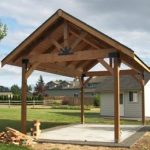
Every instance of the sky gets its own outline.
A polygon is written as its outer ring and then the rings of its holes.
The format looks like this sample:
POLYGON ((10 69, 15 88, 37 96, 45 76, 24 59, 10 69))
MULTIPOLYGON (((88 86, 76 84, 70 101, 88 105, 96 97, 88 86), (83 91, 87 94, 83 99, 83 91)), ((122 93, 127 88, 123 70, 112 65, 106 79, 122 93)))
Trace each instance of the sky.
MULTIPOLYGON (((137 55, 148 65, 150 66, 150 9, 150 0, 87 0, 12 0, 0 0, 0 21, 8 26, 8 31, 7 35, 0 43, 0 61, 16 47, 20 43, 28 36, 55 12, 59 9, 63 9, 65 11, 78 18, 97 29, 127 46, 134 50, 137 55)), ((14 84, 21 86, 21 70, 20 68, 7 65, 0 69, 0 85, 10 87, 14 84)), ((42 75, 45 82, 62 79, 65 80, 73 80, 69 78, 52 74, 34 71, 28 80, 28 84, 35 84, 39 77, 39 75, 42 75)))

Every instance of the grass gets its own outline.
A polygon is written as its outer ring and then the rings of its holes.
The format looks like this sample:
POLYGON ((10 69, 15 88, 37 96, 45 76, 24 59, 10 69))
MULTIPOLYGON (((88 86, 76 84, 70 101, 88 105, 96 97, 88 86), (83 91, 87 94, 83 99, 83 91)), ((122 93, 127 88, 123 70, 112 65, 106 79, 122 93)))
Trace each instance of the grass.
MULTIPOLYGON (((68 110, 62 109, 52 109, 48 108, 38 109, 34 109, 28 108, 27 111, 27 128, 28 132, 29 130, 32 125, 33 120, 40 120, 41 122, 41 129, 53 127, 55 126, 68 124, 73 123, 80 123, 80 110, 76 110, 66 109, 68 110)), ((8 126, 19 130, 21 129, 20 120, 21 117, 20 116, 21 112, 20 107, 16 107, 12 106, 11 108, 5 107, 1 107, 0 110, 0 131, 3 131, 7 125, 8 126)), ((85 110, 85 122, 88 123, 92 123, 109 124, 113 124, 113 119, 107 119, 100 117, 99 110, 100 109, 93 109, 89 110, 85 110)), ((125 120, 121 120, 121 124, 140 124, 140 122, 138 121, 125 120)))
POLYGON ((11 144, 4 144, 0 143, 0 150, 31 150, 29 148, 15 145, 11 144))
MULTIPOLYGON (((55 106, 55 105, 50 107, 53 109, 62 109, 69 110, 67 109, 74 110, 80 110, 80 106, 76 106, 62 105, 57 105, 55 106)), ((90 110, 94 107, 92 106, 86 106, 85 105, 84 110, 90 110)))
MULTIPOLYGON (((35 109, 28 108, 27 111, 27 131, 30 131, 30 129, 32 125, 33 120, 40 120, 41 124, 41 129, 42 129, 63 125, 74 123, 80 123, 80 110, 64 109, 59 109, 45 108, 39 109, 33 108, 35 109)), ((4 107, 0 107, 0 132, 4 130, 7 126, 14 128, 18 130, 21 130, 21 124, 20 120, 21 116, 20 117, 21 111, 21 110, 19 106, 15 107, 16 106, 11 106, 13 107, 9 108, 6 106, 4 107)), ((113 124, 113 119, 107 119, 100 117, 99 109, 92 109, 90 110, 85 110, 85 122, 88 123, 92 123, 109 124, 113 124)), ((6 145, 0 144, 0 150, 5 150, 5 149, 9 150, 9 147, 11 150, 15 149, 16 150, 23 149, 23 150, 28 148, 17 147, 10 145, 6 145)), ((137 121, 125 120, 121 120, 121 124, 139 124, 142 122, 137 121)), ((150 124, 149 121, 148 124, 150 124)))

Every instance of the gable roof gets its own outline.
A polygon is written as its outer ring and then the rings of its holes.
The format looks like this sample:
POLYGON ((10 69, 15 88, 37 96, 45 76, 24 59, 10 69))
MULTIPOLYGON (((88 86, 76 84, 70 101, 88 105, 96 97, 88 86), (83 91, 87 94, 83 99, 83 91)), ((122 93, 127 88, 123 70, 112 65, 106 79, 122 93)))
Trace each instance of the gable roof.
MULTIPOLYGON (((134 79, 133 78, 132 76, 127 75, 125 76, 121 76, 120 79, 120 87, 121 91, 127 91, 134 90, 132 91, 137 90, 141 90, 141 87, 139 83, 134 79)), ((96 89, 95 88, 95 92, 113 92, 114 88, 114 78, 110 76, 106 76, 108 77, 103 78, 104 79, 100 81, 102 82, 98 82, 99 83, 96 89)), ((150 75, 147 73, 145 73, 145 84, 147 84, 147 83, 150 79, 150 75)), ((100 80, 98 79, 102 77, 95 77, 97 78, 97 82, 98 81, 100 80)), ((92 80, 91 81, 92 83, 92 80)))
MULTIPOLYGON (((114 51, 119 53, 123 62, 141 72, 145 71, 150 72, 148 66, 141 60, 139 58, 134 52, 134 51, 122 44, 113 39, 101 32, 95 29, 78 19, 60 9, 59 9, 45 22, 28 37, 18 46, 7 56, 2 60, 2 66, 8 64, 22 67, 22 58, 29 58, 29 67, 33 67, 33 69, 41 71, 63 75, 73 77, 78 76, 85 72, 89 70, 98 63, 97 57, 98 58, 100 57, 95 54, 91 59, 86 59, 86 55, 85 57, 84 53, 86 51, 91 53, 93 49, 93 56, 94 54, 94 49, 99 50, 99 55, 103 50, 103 54, 108 49, 108 54, 102 56, 103 58, 108 57, 109 52, 114 52, 114 51), (81 57, 76 60, 64 61, 63 63, 61 59, 61 61, 53 62, 53 58, 57 57, 56 51, 58 51, 58 47, 64 46, 65 41, 64 36, 64 22, 67 22, 69 29, 69 41, 70 47, 75 47, 74 49, 70 49, 74 52, 78 51, 81 52, 77 54, 81 57), (33 64, 32 60, 33 56, 37 60, 42 57, 38 57, 39 54, 48 54, 52 54, 50 58, 48 55, 47 60, 52 60, 49 62, 43 62, 39 64, 37 63, 33 64)), ((66 57, 68 58, 69 56, 62 56, 62 60, 66 57)), ((45 59, 42 60, 45 61, 45 59)))

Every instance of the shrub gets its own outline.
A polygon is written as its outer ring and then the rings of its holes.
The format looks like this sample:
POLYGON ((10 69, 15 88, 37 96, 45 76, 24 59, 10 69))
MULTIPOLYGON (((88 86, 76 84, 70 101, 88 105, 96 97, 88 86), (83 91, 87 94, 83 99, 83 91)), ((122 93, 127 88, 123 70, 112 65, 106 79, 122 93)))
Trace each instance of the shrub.
MULTIPOLYGON (((55 109, 62 109, 75 110, 80 110, 81 109, 80 106, 72 106, 66 105, 62 105, 60 106, 53 106, 50 108, 55 109)), ((84 110, 89 110, 93 107, 91 106, 86 106, 85 105, 84 110)))
POLYGON ((69 100, 65 99, 62 100, 62 105, 69 105, 69 100))
POLYGON ((93 102, 94 106, 98 107, 96 106, 100 106, 100 95, 96 95, 95 97, 94 95, 94 104, 93 102))
POLYGON ((38 98, 39 101, 41 101, 45 98, 41 95, 39 95, 38 98))

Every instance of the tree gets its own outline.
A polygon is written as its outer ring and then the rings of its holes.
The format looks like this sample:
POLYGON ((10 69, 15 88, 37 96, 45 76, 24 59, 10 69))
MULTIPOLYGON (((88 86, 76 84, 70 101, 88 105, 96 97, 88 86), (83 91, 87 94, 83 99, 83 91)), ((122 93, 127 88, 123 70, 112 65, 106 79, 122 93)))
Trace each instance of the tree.
POLYGON ((40 76, 37 82, 35 87, 35 91, 36 95, 44 96, 45 88, 45 84, 43 79, 41 75, 40 76))
POLYGON ((32 92, 32 86, 30 85, 27 86, 28 92, 32 92))
POLYGON ((20 95, 21 94, 21 90, 19 86, 15 84, 11 86, 11 92, 15 95, 20 95))
POLYGON ((0 21, 0 40, 2 40, 7 34, 7 27, 4 23, 3 25, 0 21))

